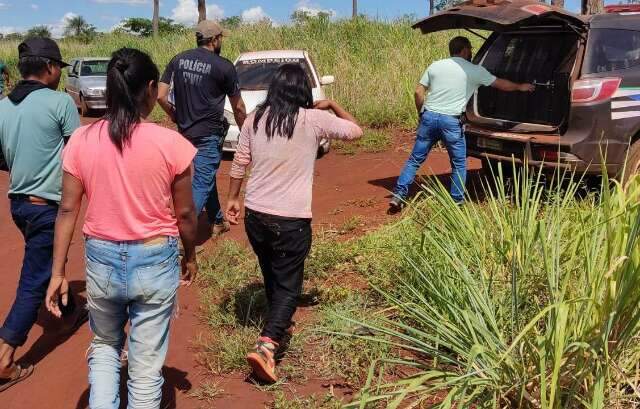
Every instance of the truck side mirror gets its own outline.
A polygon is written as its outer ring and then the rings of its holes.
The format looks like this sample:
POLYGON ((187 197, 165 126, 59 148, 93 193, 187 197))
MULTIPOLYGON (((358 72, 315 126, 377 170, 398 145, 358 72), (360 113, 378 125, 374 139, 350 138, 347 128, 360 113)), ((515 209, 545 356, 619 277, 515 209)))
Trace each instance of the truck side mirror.
POLYGON ((322 86, 332 85, 335 81, 335 77, 331 75, 327 75, 322 77, 321 76, 320 83, 322 86))

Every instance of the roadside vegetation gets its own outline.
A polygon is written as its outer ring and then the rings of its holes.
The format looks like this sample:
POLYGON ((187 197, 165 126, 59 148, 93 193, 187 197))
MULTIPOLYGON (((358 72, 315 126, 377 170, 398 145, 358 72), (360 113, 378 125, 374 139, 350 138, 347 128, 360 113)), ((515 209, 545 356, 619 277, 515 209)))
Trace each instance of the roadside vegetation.
MULTIPOLYGON (((435 182, 429 184, 401 221, 344 242, 338 232, 318 232, 309 264, 301 317, 297 334, 281 367, 282 383, 264 390, 273 394, 274 407, 334 407, 342 403, 357 408, 396 407, 559 408, 633 408, 640 402, 639 336, 640 312, 640 179, 636 178, 625 188, 617 183, 585 197, 579 194, 581 182, 565 174, 561 183, 543 182, 538 175, 524 172, 507 186, 501 180, 486 182, 483 201, 456 207, 444 187, 435 182), (291 396, 292 385, 303 385, 310 376, 326 380, 328 396, 291 396), (289 397, 290 406, 281 406, 282 393, 289 397)), ((213 301, 204 310, 204 318, 213 327, 209 338, 203 341, 202 362, 215 374, 244 371, 244 353, 257 333, 265 304, 258 269, 250 252, 231 241, 216 248, 203 269, 204 299, 213 301)))
MULTIPOLYGON (((365 19, 331 21, 325 18, 314 18, 301 21, 296 24, 274 27, 269 24, 240 25, 233 29, 223 48, 223 55, 232 60, 245 51, 276 49, 305 49, 309 52, 322 75, 336 75, 336 84, 327 87, 327 96, 337 100, 358 117, 365 126, 377 128, 391 126, 414 127, 416 118, 413 96, 415 86, 425 67, 431 62, 448 55, 447 40, 452 33, 443 33, 426 36, 411 28, 413 20, 408 18, 389 23, 372 21, 365 19)), ((151 54, 155 62, 163 69, 173 56, 180 52, 195 46, 193 34, 179 30, 173 31, 169 30, 157 40, 148 36, 127 34, 122 32, 99 36, 89 42, 81 35, 85 32, 79 29, 79 37, 59 40, 64 58, 109 56, 114 50, 125 46, 138 48, 151 54)), ((17 40, 1 40, 0 45, 0 59, 8 64, 13 78, 18 78, 17 65, 17 40)), ((155 119, 162 119, 161 110, 156 110, 155 119)))

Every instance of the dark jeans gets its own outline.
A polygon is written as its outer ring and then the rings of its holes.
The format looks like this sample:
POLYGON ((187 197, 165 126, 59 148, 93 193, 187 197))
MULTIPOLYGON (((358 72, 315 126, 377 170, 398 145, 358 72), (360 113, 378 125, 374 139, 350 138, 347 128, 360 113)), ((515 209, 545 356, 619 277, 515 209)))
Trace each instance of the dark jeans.
POLYGON ((257 255, 264 279, 265 289, 269 310, 261 336, 268 337, 277 342, 281 341, 287 329, 291 324, 302 291, 304 272, 304 264, 311 248, 312 238, 311 219, 302 219, 286 218, 257 212, 247 209, 245 224, 246 231, 252 247, 257 255))
POLYGON ((191 143, 198 149, 197 153, 193 161, 194 171, 192 183, 193 197, 197 216, 206 208, 210 224, 219 224, 223 222, 223 216, 218 195, 216 177, 222 158, 222 149, 224 138, 217 135, 190 139, 191 143))
POLYGON ((0 338, 13 347, 18 347, 25 343, 29 332, 36 321, 39 310, 44 300, 51 276, 54 234, 54 228, 58 206, 53 204, 45 205, 35 205, 24 199, 11 199, 11 211, 14 222, 24 236, 25 242, 25 253, 18 287, 14 303, 0 331, 0 338))
POLYGON ((467 155, 466 148, 466 142, 459 117, 451 116, 428 111, 424 111, 421 116, 414 148, 399 177, 394 191, 395 195, 403 199, 407 197, 411 185, 414 181, 417 171, 425 161, 434 144, 442 139, 447 149, 452 169, 451 182, 451 196, 455 201, 460 203, 464 201, 465 185, 467 173, 466 162, 467 155))

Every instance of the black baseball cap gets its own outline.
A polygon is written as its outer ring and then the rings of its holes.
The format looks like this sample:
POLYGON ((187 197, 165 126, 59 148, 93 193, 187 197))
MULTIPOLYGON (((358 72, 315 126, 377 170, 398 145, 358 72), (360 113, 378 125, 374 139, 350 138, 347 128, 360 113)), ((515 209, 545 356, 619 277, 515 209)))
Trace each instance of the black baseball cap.
POLYGON ((19 58, 28 57, 40 57, 49 59, 61 64, 62 67, 66 67, 70 65, 63 61, 60 50, 56 42, 50 38, 38 37, 30 38, 21 43, 18 47, 19 54, 19 58))

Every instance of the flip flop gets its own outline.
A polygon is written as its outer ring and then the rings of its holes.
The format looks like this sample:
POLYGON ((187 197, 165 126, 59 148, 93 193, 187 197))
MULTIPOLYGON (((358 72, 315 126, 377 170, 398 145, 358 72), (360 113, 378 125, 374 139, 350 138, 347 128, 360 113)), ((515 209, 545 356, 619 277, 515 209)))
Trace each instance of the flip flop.
POLYGON ((0 378, 0 393, 6 390, 12 386, 24 380, 33 374, 34 370, 34 366, 30 364, 27 368, 23 368, 19 365, 15 363, 15 371, 14 375, 10 378, 0 378))

